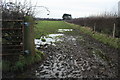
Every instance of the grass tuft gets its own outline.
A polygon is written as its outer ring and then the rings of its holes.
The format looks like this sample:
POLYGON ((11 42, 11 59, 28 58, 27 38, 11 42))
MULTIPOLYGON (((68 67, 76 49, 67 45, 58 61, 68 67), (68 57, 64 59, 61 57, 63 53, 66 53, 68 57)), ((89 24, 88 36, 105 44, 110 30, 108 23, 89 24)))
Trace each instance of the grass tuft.
POLYGON ((36 50, 36 54, 34 55, 26 55, 28 56, 21 55, 19 56, 19 60, 13 64, 12 62, 3 60, 2 63, 2 67, 3 69, 1 70, 6 71, 14 71, 12 72, 16 71, 20 71, 19 72, 24 70, 26 66, 28 66, 40 61, 41 61, 42 58, 45 54, 40 51, 36 50))

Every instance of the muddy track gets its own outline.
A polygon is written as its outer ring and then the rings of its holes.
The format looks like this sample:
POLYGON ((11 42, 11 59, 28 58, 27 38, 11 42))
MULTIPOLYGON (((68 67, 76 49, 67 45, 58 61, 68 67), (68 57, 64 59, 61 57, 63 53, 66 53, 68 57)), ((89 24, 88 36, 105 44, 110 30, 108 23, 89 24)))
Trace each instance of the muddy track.
POLYGON ((116 78, 117 76, 117 50, 107 46, 108 45, 103 44, 100 42, 92 38, 88 35, 82 33, 78 30, 74 30, 74 34, 65 33, 63 37, 60 37, 61 40, 62 38, 62 42, 56 42, 54 46, 52 45, 45 46, 39 49, 40 51, 44 52, 48 56, 44 62, 37 67, 37 68, 30 71, 25 74, 35 78, 116 78))

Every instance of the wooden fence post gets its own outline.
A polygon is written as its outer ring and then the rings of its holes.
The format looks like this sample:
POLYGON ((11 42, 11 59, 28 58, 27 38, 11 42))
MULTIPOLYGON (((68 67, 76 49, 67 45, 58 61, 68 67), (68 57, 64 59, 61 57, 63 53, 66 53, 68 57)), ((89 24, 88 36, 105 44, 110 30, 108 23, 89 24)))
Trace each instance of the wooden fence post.
POLYGON ((115 34, 116 24, 114 22, 113 33, 113 38, 115 38, 115 34))
MULTIPOLYGON (((0 30, 0 54, 1 56, 2 54, 2 30, 0 30)), ((0 6, 0 28, 2 28, 2 6, 0 6)), ((0 56, 0 62, 2 59, 2 57, 0 56)), ((0 74, 2 74, 1 72, 0 74)), ((1 75, 0 77, 1 79, 1 75)))
POLYGON ((118 3, 118 17, 120 17, 120 0, 118 3))
POLYGON ((96 23, 94 23, 94 27, 93 30, 95 33, 96 29, 96 23))
POLYGON ((34 55, 35 53, 34 39, 34 27, 33 29, 34 25, 34 23, 33 25, 34 21, 33 18, 30 16, 26 16, 25 19, 26 24, 24 28, 24 50, 26 51, 23 51, 27 54, 31 54, 34 55))

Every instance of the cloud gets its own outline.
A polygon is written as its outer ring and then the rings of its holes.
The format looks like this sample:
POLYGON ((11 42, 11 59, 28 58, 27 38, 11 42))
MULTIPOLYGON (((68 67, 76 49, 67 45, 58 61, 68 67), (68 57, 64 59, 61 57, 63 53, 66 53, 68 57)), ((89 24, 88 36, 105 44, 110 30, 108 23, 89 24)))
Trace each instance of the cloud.
MULTIPOLYGON (((48 16, 46 16, 47 12, 44 10, 46 9, 42 10, 43 8, 38 7, 40 8, 37 9, 42 11, 38 12, 37 16, 44 17, 57 18, 61 18, 61 16, 65 13, 70 13, 74 16, 72 17, 76 17, 89 16, 91 14, 97 14, 107 11, 115 11, 116 8, 117 10, 117 5, 119 0, 31 0, 32 1, 31 2, 34 6, 37 2, 37 6, 44 6, 48 8, 50 11, 50 15, 48 16)), ((23 0, 18 0, 22 2, 25 1, 23 0)), ((29 2, 30 0, 26 0, 27 1, 29 2)))

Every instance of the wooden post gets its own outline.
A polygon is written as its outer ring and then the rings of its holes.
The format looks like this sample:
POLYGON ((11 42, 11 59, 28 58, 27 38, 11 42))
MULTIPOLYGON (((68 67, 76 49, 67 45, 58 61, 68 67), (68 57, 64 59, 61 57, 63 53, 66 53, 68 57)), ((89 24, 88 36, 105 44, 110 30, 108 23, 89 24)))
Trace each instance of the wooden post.
POLYGON ((116 26, 114 22, 113 33, 113 38, 115 38, 115 30, 116 26))
POLYGON ((96 29, 96 23, 94 23, 94 28, 93 30, 95 33, 96 29))
POLYGON ((86 26, 85 22, 84 21, 84 26, 86 26))
POLYGON ((34 55, 35 53, 34 39, 34 26, 33 21, 34 21, 32 17, 31 16, 27 16, 26 15, 25 20, 27 23, 25 24, 27 24, 24 28, 24 50, 26 51, 23 51, 27 54, 30 54, 34 55))
MULTIPOLYGON (((0 62, 2 62, 2 55, 1 57, 2 53, 2 30, 0 30, 0 62)), ((2 6, 0 6, 0 28, 2 28, 2 6)), ((1 67, 0 72, 0 79, 2 80, 2 64, 0 67, 1 67)))
POLYGON ((118 3, 118 17, 120 17, 120 0, 118 3))
POLYGON ((84 19, 84 26, 86 26, 86 23, 84 19))

